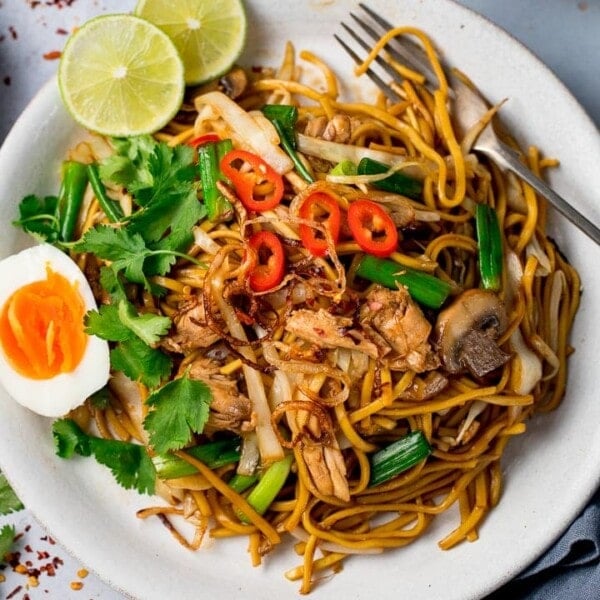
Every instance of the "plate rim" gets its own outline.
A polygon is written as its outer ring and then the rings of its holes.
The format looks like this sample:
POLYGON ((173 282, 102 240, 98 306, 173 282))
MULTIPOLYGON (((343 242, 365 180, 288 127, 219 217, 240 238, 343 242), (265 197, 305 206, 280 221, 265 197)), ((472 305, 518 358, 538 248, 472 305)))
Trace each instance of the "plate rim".
MULTIPOLYGON (((545 71, 547 76, 553 80, 552 84, 560 89, 561 96, 569 101, 570 108, 578 111, 577 118, 586 122, 597 134, 597 128, 590 116, 579 103, 574 95, 549 67, 540 60, 538 56, 512 35, 479 13, 452 0, 443 0, 445 4, 453 6, 453 10, 470 14, 470 18, 477 20, 489 28, 496 30, 496 34, 510 39, 512 46, 518 48, 520 52, 525 52, 535 62, 537 67, 545 71)), ((41 109, 41 99, 56 93, 56 78, 52 77, 40 90, 23 111, 6 137, 0 149, 0 165, 5 164, 4 156, 16 142, 12 139, 17 140, 22 134, 22 130, 29 126, 28 121, 31 112, 41 109)), ((578 509, 566 523, 561 524, 561 528, 530 562, 535 560, 545 552, 561 535, 575 517, 587 503, 594 493, 600 482, 600 468, 595 475, 595 484, 593 488, 586 487, 587 493, 586 497, 579 497, 578 509)), ((521 565, 518 569, 505 574, 496 584, 494 588, 486 589, 486 594, 507 581, 526 565, 521 565)), ((3 471, 12 485, 13 483, 18 493, 24 491, 19 481, 11 479, 11 474, 3 471)), ((98 575, 123 594, 130 593, 103 575, 98 575)), ((43 520, 39 518, 36 511, 31 509, 36 519, 45 527, 43 520)), ((65 546, 68 552, 74 556, 69 547, 65 546)), ((89 569, 97 573, 91 564, 89 569)), ((4 462, 2 456, 0 456, 0 463, 4 462)), ((597 147, 600 147, 600 135, 597 147)), ((56 536, 60 541, 62 536, 56 536)))

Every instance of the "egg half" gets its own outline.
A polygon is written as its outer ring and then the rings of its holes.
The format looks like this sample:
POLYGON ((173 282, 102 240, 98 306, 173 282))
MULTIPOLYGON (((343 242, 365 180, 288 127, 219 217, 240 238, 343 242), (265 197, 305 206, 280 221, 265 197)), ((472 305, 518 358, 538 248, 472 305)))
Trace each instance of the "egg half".
POLYGON ((105 385, 108 379, 110 366, 108 343, 102 339, 86 334, 84 328, 84 315, 97 306, 88 282, 76 263, 62 251, 48 244, 42 244, 0 260, 0 381, 6 390, 17 402, 41 415, 55 417, 64 415, 81 404, 93 393, 105 385))

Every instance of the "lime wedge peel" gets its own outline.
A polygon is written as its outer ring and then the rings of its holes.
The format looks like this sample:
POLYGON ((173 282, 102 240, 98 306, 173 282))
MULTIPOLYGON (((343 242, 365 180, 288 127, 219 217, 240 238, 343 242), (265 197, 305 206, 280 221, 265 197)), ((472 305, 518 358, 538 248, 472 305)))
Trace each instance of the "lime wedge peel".
POLYGON ((181 106, 185 89, 184 65, 175 46, 167 35, 152 23, 132 15, 117 14, 100 16, 89 20, 69 38, 62 55, 58 72, 58 82, 63 101, 75 120, 87 129, 109 136, 129 136, 155 132, 167 124, 175 115, 181 106))
POLYGON ((229 70, 242 53, 245 44, 247 31, 247 20, 244 6, 241 0, 179 0, 175 3, 171 0, 139 0, 135 10, 136 15, 149 21, 161 29, 172 39, 180 53, 185 67, 186 84, 195 85, 217 78, 229 70))

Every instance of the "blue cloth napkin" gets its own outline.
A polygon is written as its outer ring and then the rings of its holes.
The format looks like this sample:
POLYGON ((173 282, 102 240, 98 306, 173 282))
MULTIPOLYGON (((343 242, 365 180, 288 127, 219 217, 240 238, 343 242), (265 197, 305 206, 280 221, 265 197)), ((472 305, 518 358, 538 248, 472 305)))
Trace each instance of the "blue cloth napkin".
POLYGON ((489 596, 487 600, 521 599, 525 600, 598 600, 600 596, 600 489, 586 507, 557 542, 541 557, 513 580, 489 596))

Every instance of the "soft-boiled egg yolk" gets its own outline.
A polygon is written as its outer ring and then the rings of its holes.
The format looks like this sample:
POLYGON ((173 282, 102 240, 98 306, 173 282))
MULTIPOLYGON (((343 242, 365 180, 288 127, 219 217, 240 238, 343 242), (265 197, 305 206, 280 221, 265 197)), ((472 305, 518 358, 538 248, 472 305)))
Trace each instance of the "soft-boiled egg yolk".
POLYGON ((27 408, 46 416, 61 416, 83 403, 88 396, 105 385, 109 376, 109 351, 107 342, 85 332, 84 318, 87 311, 97 308, 90 286, 82 272, 73 260, 63 252, 49 244, 41 244, 0 261, 0 381, 12 397, 27 408))
POLYGON ((76 282, 72 284, 62 275, 53 271, 51 267, 46 265, 47 278, 24 286, 13 293, 3 306, 0 318, 0 341, 10 363, 21 375, 34 379, 46 379, 61 373, 71 373, 80 362, 86 348, 87 338, 82 326, 86 310, 76 282))

